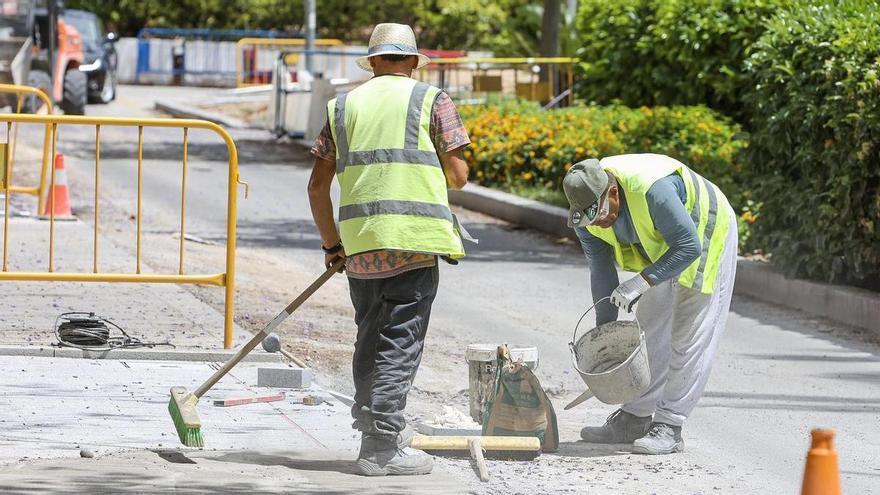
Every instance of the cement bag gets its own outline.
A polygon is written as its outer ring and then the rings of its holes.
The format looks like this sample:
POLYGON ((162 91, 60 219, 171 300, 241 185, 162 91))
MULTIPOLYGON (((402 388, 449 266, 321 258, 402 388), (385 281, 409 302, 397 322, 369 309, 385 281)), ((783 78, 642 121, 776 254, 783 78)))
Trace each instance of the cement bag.
POLYGON ((498 346, 498 364, 495 379, 494 392, 485 405, 483 415, 482 434, 489 436, 534 436, 540 439, 544 453, 557 451, 559 442, 556 416, 552 404, 532 371, 523 362, 514 362, 506 345, 498 346))

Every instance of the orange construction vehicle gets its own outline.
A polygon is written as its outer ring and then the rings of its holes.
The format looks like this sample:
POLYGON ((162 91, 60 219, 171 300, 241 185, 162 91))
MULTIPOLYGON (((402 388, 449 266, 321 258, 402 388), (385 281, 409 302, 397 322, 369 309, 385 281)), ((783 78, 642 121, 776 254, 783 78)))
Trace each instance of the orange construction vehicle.
MULTIPOLYGON (((41 88, 66 114, 84 115, 87 99, 87 75, 78 68, 85 60, 81 36, 73 26, 62 21, 59 14, 63 8, 61 0, 2 0, 0 4, 0 73, 0 82, 8 82, 41 88)), ((25 103, 25 111, 35 112, 41 103, 35 98, 29 98, 25 103)), ((0 107, 5 103, 0 100, 0 107)))

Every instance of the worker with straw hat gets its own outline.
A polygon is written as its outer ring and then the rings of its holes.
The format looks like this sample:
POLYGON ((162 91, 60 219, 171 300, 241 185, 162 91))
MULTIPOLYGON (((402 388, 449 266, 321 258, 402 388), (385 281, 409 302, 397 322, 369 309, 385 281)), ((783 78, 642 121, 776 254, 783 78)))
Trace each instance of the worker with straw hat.
POLYGON ((354 397, 353 426, 363 433, 357 464, 363 475, 426 474, 432 470, 432 457, 408 448, 413 434, 403 415, 408 392, 420 363, 432 305, 438 286, 438 257, 454 264, 465 255, 461 238, 467 236, 449 209, 447 188, 460 189, 467 181, 468 168, 462 152, 470 142, 453 102, 442 90, 411 78, 413 71, 429 63, 429 59, 418 52, 414 32, 408 25, 384 23, 376 25, 370 38, 367 55, 357 60, 359 66, 374 75, 370 80, 328 102, 328 121, 312 149, 315 160, 309 184, 311 209, 322 240, 327 266, 343 257, 358 329, 353 358, 354 397), (330 191, 334 174, 338 180, 340 193, 337 231, 330 191))
POLYGON ((583 161, 574 165, 564 177, 563 188, 570 204, 569 225, 574 227, 591 267, 592 300, 597 304, 597 325, 616 320, 619 310, 635 313, 646 338, 651 383, 642 396, 616 410, 601 427, 586 427, 580 432, 584 441, 596 443, 633 443, 633 453, 665 454, 683 451, 682 425, 696 405, 706 385, 713 359, 726 324, 734 284, 738 238, 736 217, 723 193, 718 187, 675 159, 658 154, 630 154, 583 161), (620 284, 615 264, 622 270, 639 273, 620 284))

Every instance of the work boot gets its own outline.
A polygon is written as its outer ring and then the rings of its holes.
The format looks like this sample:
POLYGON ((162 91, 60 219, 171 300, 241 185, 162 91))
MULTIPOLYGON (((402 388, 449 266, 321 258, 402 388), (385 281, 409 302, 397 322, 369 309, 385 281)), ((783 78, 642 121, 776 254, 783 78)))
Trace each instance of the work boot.
POLYGON ((634 441, 632 449, 632 453, 652 455, 668 454, 678 452, 683 452, 684 448, 684 443, 681 434, 682 427, 678 426, 674 426, 664 423, 654 422, 645 436, 634 441))
POLYGON ((372 435, 363 435, 357 465, 362 474, 368 476, 401 475, 422 475, 431 473, 433 465, 432 457, 420 451, 408 448, 400 448, 393 437, 389 438, 372 435))
POLYGON ((651 425, 652 417, 639 417, 618 409, 609 416, 603 426, 599 427, 584 427, 581 431, 581 438, 585 441, 591 443, 611 444, 622 443, 630 443, 644 436, 648 431, 651 425))

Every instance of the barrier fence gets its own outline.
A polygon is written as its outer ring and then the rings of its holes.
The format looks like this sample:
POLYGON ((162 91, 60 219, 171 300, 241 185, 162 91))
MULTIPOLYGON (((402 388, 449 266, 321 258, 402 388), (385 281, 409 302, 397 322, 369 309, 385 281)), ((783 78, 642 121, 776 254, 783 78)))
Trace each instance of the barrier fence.
MULTIPOLYGON (((201 284, 225 287, 224 332, 224 348, 231 348, 233 333, 237 195, 237 184, 244 185, 246 198, 249 186, 239 178, 237 149, 232 138, 226 130, 212 122, 186 119, 148 119, 16 114, 0 114, 0 123, 5 123, 8 140, 13 125, 30 124, 45 125, 50 130, 44 152, 49 148, 51 163, 56 163, 58 126, 95 126, 95 172, 93 254, 93 268, 91 272, 54 272, 55 221, 54 194, 49 195, 49 256, 47 272, 24 272, 10 271, 8 263, 9 223, 9 208, 5 208, 2 270, 0 274, 0 281, 28 281, 201 284), (220 136, 226 144, 228 156, 227 220, 225 272, 210 274, 187 274, 184 269, 186 210, 186 190, 189 129, 201 129, 211 131, 220 136), (143 132, 145 128, 178 128, 182 130, 181 203, 178 273, 142 273, 142 218, 143 132), (111 126, 137 128, 137 185, 136 252, 133 269, 131 273, 102 272, 98 263, 100 214, 99 203, 100 192, 101 128, 111 126)), ((50 175, 50 188, 54 191, 56 174, 54 166, 50 175)), ((12 181, 12 167, 6 167, 6 185, 12 181)))
MULTIPOLYGON (((300 53, 305 53, 306 40, 301 38, 242 38, 236 42, 235 52, 236 86, 241 87, 264 84, 270 84, 276 60, 282 51, 287 52, 289 65, 295 64, 294 57, 298 57, 300 53), (294 48, 301 48, 298 52, 291 51, 294 48)), ((344 43, 339 39, 316 39, 313 45, 323 47, 341 47, 344 43)), ((337 77, 345 77, 346 68, 344 59, 340 58, 341 64, 339 68, 341 74, 337 77)))
MULTIPOLYGON (((435 58, 426 66, 416 72, 413 77, 444 89, 450 93, 460 95, 481 95, 493 93, 514 95, 518 98, 544 102, 552 100, 556 95, 574 86, 574 66, 578 59, 563 57, 537 57, 503 58, 461 57, 459 58, 435 58)), ((568 93, 568 104, 572 103, 573 94, 568 93)))
MULTIPOLYGON (((2 169, 4 174, 9 176, 3 178, 2 182, 8 186, 8 192, 32 195, 38 197, 38 214, 44 210, 46 194, 46 183, 49 166, 49 148, 51 129, 47 123, 45 130, 39 184, 35 186, 19 186, 12 184, 10 179, 14 165, 19 125, 14 125, 10 136, 10 129, 7 129, 6 152, 3 157, 4 163, 2 169)), ((39 99, 45 106, 48 113, 52 113, 53 105, 48 96, 40 89, 27 86, 4 84, 0 84, 0 94, 13 95, 15 113, 20 114, 23 108, 25 98, 29 96, 39 99)), ((6 211, 8 209, 9 195, 6 194, 4 199, 6 211)))

